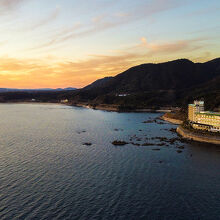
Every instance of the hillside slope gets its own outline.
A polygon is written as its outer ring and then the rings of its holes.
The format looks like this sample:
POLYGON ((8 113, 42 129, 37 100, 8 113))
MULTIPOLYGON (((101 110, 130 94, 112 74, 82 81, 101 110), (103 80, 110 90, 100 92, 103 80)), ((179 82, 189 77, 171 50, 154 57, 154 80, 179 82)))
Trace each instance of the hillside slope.
POLYGON ((155 64, 144 64, 133 67, 122 73, 114 77, 102 79, 74 93, 73 97, 73 101, 86 101, 98 104, 102 103, 107 104, 132 105, 137 105, 145 107, 148 106, 159 106, 181 105, 193 100, 191 99, 203 97, 209 99, 208 102, 214 107, 220 105, 218 97, 220 97, 220 58, 204 63, 193 63, 192 61, 185 59, 181 59, 163 63, 155 64), (130 94, 126 97, 117 97, 121 93, 125 93, 130 94), (216 97, 212 97, 214 93, 216 97))

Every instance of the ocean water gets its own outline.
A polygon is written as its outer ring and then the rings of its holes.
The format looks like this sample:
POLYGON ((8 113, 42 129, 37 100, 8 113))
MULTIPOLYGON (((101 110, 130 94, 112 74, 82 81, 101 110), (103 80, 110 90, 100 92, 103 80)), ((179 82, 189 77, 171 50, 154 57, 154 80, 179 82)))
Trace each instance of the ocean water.
POLYGON ((177 127, 168 123, 141 123, 146 120, 158 118, 161 114, 146 113, 119 113, 99 111, 62 105, 44 104, 0 104, 0 219, 111 219, 153 219, 157 220, 220 219, 220 147, 208 144, 192 143, 181 143, 177 141, 173 144, 167 142, 165 146, 157 146, 161 142, 153 137, 163 137, 172 138, 178 136, 169 129, 177 127), (137 146, 130 144, 118 147, 110 143, 115 140, 123 140, 131 143, 131 137, 133 142, 142 144, 146 142, 155 143, 151 146, 137 146), (181 153, 177 152, 179 146, 185 146, 181 153), (91 146, 82 145, 87 142, 91 142, 91 146))

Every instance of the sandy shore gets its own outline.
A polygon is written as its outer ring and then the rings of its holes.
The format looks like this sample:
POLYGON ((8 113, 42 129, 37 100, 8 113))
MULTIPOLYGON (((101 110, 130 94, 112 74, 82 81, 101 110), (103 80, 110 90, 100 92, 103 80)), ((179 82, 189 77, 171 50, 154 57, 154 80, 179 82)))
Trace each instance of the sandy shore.
POLYGON ((179 125, 183 123, 183 121, 181 120, 171 118, 167 117, 164 115, 160 118, 162 119, 173 124, 179 125))

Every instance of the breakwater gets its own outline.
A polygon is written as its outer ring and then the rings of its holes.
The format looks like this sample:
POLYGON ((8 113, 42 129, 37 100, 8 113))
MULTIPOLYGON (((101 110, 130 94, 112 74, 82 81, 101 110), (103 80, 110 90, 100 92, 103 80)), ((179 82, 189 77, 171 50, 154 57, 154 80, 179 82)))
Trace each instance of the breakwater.
POLYGON ((207 135, 196 133, 192 131, 186 129, 181 126, 180 125, 177 129, 177 133, 183 137, 184 138, 196 141, 202 142, 215 144, 220 145, 220 137, 212 135, 208 135, 207 133, 207 135))

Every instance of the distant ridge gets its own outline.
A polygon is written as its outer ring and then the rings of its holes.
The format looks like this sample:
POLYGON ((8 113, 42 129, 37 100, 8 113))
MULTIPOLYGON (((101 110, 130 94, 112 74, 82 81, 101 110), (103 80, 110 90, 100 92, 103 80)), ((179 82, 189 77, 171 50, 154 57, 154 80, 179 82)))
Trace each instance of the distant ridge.
POLYGON ((32 89, 24 89, 8 88, 0 88, 0 92, 31 92, 46 91, 52 91, 50 92, 57 91, 70 91, 77 90, 76 88, 68 87, 66 88, 58 88, 54 89, 48 88, 32 89))

